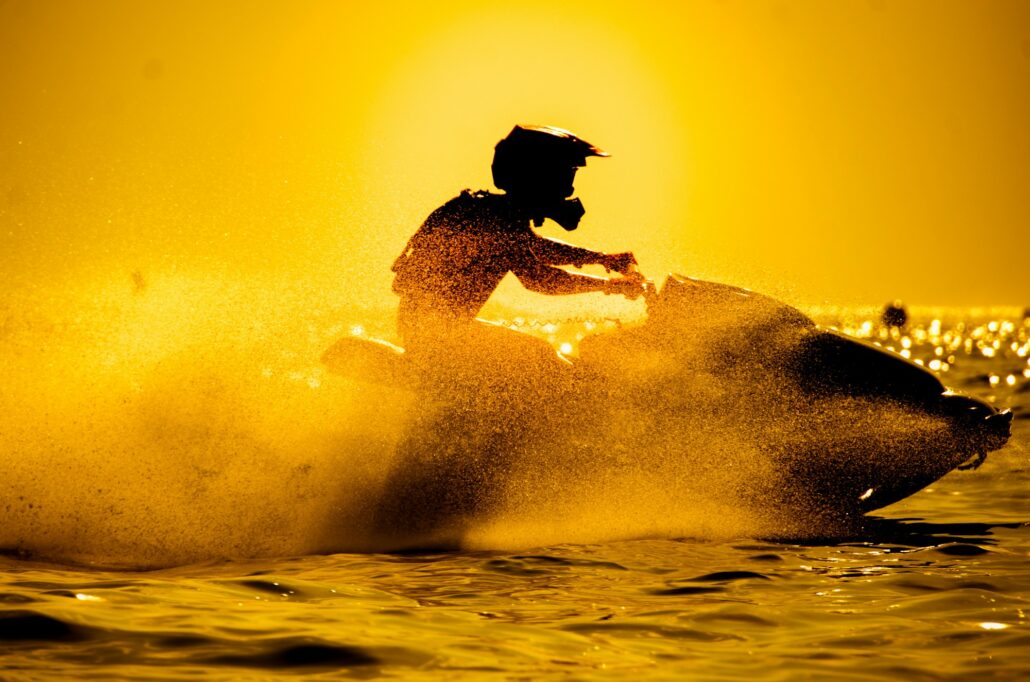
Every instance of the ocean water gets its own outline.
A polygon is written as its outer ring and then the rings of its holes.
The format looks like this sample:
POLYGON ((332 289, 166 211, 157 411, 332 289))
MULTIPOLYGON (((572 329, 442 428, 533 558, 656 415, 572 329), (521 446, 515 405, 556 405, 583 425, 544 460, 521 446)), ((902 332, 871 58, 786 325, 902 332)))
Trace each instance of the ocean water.
MULTIPOLYGON (((625 501, 649 490, 642 483, 620 497, 611 485, 579 499, 572 524, 499 530, 466 551, 383 554, 359 519, 399 438, 396 428, 412 405, 399 393, 364 391, 326 374, 317 365, 318 349, 347 329, 328 311, 289 329, 258 318, 236 336, 214 319, 200 326, 184 311, 207 294, 186 286, 181 296, 156 301, 97 298, 59 318, 20 304, 5 315, 2 454, 7 472, 0 485, 5 514, 0 547, 0 679, 266 679, 291 676, 319 679, 589 680, 594 679, 801 680, 1018 680, 1030 675, 1030 473, 1026 443, 1030 434, 1030 323, 1012 310, 915 311, 906 332, 883 330, 867 310, 819 311, 820 321, 889 346, 934 369, 948 386, 1015 411, 1012 440, 975 471, 953 472, 927 489, 872 516, 864 527, 845 537, 806 536, 772 539, 720 508, 668 522, 669 508, 625 501), (140 323, 166 320, 141 336, 140 323)), ((526 324, 559 345, 604 322, 558 321, 526 324)), ((586 485, 583 472, 570 472, 564 486, 586 485)), ((231 302, 233 293, 219 290, 209 298, 231 302)), ((224 313, 240 329, 232 305, 224 313)))

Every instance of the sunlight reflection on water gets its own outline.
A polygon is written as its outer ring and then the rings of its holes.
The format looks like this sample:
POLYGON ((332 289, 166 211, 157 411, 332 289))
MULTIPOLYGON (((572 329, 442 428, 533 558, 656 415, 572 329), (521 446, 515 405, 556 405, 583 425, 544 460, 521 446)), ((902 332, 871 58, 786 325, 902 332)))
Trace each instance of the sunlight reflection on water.
MULTIPOLYGON (((147 572, 109 572, 0 558, 0 666, 13 677, 102 675, 138 679, 186 679, 201 671, 212 678, 309 673, 324 677, 431 679, 663 677, 669 679, 1017 679, 1030 669, 1030 576, 1025 563, 1030 554, 1030 473, 1022 444, 1028 436, 1027 321, 931 319, 895 333, 865 319, 843 330, 906 351, 928 364, 940 359, 939 374, 947 384, 1016 411, 1013 442, 975 472, 956 472, 871 521, 865 534, 843 542, 797 544, 748 539, 709 541, 645 540, 543 548, 530 551, 400 555, 344 554, 207 564, 147 572)), ((574 345, 576 332, 608 327, 603 320, 551 321, 547 325, 513 322, 574 345)), ((296 357, 273 373, 316 390, 311 369, 296 357)))

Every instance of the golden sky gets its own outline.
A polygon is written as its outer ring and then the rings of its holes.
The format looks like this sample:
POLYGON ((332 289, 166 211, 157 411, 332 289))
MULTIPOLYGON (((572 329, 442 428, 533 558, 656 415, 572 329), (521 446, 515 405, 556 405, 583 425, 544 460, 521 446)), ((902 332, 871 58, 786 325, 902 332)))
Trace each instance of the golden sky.
POLYGON ((116 2, 0 0, 0 260, 9 288, 85 279, 111 273, 179 271, 286 274, 297 287, 336 286, 362 303, 391 303, 389 264, 427 214, 464 187, 489 188, 491 147, 518 122, 565 126, 613 154, 581 171, 578 192, 589 212, 571 242, 608 251, 633 250, 651 277, 672 271, 748 286, 800 303, 879 303, 898 297, 918 305, 1030 304, 1030 1, 730 0, 602 2, 116 2))

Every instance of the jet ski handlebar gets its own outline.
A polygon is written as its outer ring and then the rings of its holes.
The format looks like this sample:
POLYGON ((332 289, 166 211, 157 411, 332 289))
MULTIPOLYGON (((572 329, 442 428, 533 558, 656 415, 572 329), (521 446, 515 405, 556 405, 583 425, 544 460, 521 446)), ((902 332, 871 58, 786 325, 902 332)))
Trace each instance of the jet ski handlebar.
POLYGON ((642 297, 649 310, 657 299, 658 290, 656 284, 641 273, 638 264, 634 261, 624 269, 620 271, 623 276, 609 281, 617 292, 632 300, 642 297))

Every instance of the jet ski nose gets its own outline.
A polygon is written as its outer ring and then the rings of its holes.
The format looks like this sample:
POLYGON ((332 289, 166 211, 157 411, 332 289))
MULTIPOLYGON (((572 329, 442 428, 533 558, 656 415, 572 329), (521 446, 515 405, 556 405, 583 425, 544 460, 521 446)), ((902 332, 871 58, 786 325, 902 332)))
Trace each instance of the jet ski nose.
POLYGON ((962 395, 944 394, 938 412, 952 421, 952 425, 974 443, 976 451, 995 450, 1000 448, 1008 441, 1011 432, 1012 412, 1008 410, 1001 412, 986 402, 962 395))
POLYGON ((965 424, 973 425, 981 423, 995 416, 1000 416, 997 410, 989 404, 983 401, 963 395, 945 393, 941 398, 938 410, 942 415, 956 419, 965 424))
POLYGON ((1004 446, 1010 437, 1013 414, 1009 409, 1003 412, 992 414, 983 420, 983 428, 979 435, 980 447, 984 448, 978 453, 979 462, 986 458, 986 452, 999 449, 1004 446))
POLYGON ((986 422, 989 431, 998 437, 1003 439, 1002 442, 1007 441, 1011 433, 1011 423, 1013 419, 1013 414, 1010 409, 1003 412, 994 414, 987 417, 986 422))

